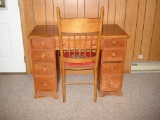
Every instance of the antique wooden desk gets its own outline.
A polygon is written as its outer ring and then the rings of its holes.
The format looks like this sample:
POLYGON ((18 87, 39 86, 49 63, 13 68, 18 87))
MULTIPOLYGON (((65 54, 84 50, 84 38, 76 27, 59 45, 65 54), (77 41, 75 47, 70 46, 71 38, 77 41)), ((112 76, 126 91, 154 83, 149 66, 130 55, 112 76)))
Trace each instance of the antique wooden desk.
MULTIPOLYGON (((58 98, 58 90, 59 68, 59 64, 58 55, 56 54, 59 49, 59 41, 57 27, 56 25, 37 25, 32 31, 28 37, 29 39, 30 47, 30 51, 32 66, 32 73, 34 77, 35 98, 40 97, 49 96, 54 98, 58 98)), ((99 70, 99 96, 112 95, 117 95, 121 96, 122 94, 122 88, 123 74, 125 55, 127 38, 129 37, 118 25, 112 24, 107 24, 109 25, 104 24, 103 27, 102 37, 101 42, 101 52, 99 70)))

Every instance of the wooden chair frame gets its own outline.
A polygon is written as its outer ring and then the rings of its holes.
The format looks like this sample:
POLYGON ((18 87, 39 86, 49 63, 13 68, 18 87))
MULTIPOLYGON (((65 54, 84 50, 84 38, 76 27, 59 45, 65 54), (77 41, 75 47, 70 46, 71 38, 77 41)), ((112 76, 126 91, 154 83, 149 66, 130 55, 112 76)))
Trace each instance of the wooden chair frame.
POLYGON ((104 7, 101 7, 100 16, 99 18, 61 18, 60 11, 59 7, 57 7, 58 30, 59 35, 60 53, 62 80, 62 86, 63 102, 66 102, 66 85, 69 84, 94 84, 94 102, 96 102, 97 98, 97 81, 98 67, 100 50, 101 42, 102 27, 103 21, 104 11, 104 7), (64 70, 93 70, 94 74, 94 82, 66 82, 66 71, 64 70), (75 66, 67 66, 67 63, 71 63, 75 66), (94 63, 95 64, 88 65, 86 65, 90 63, 94 63), (68 57, 65 56, 66 52, 68 57), (87 64, 83 65, 81 65, 85 63, 87 64), (78 66, 76 65, 74 64, 78 64, 78 66), (95 55, 91 55, 94 54, 95 52, 95 55))

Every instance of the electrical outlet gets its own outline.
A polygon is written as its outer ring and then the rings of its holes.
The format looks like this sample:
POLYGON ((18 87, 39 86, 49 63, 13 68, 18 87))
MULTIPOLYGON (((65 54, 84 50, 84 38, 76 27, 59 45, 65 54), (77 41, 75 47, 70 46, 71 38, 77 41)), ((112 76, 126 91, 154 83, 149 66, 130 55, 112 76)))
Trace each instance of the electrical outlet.
POLYGON ((138 57, 139 59, 143 59, 143 55, 140 54, 138 57))

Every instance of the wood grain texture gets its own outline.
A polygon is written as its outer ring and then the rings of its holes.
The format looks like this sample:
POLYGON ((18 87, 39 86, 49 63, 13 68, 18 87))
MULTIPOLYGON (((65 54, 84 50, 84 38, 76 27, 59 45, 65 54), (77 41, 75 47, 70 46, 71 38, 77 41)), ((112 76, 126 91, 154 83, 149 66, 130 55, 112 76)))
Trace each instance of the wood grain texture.
POLYGON ((135 38, 136 26, 137 18, 138 2, 140 0, 127 0, 126 12, 125 27, 125 31, 129 34, 130 38, 127 42, 126 58, 125 63, 125 70, 123 71, 128 72, 130 71, 130 63, 132 60, 133 53, 134 49, 134 42, 135 38))
MULTIPOLYGON (((104 10, 102 6, 100 17, 95 19, 80 18, 74 19, 62 19, 60 16, 60 12, 59 8, 57 8, 58 26, 59 39, 60 45, 59 44, 60 49, 60 53, 62 78, 62 90, 63 102, 66 102, 66 84, 70 83, 68 82, 66 82, 66 74, 65 70, 71 69, 74 70, 80 69, 79 70, 89 69, 94 70, 94 82, 91 83, 94 84, 94 102, 96 102, 97 98, 97 96, 98 70, 100 50, 101 42, 102 28, 103 22, 102 24, 104 10), (65 49, 63 36, 62 32, 68 33, 74 35, 71 33, 88 33, 85 35, 85 39, 82 40, 81 35, 77 38, 79 39, 77 41, 75 35, 73 41, 74 41, 74 45, 72 44, 71 46, 71 38, 68 37, 68 47, 69 53, 69 57, 65 56, 65 53, 67 53, 65 49), (97 37, 96 44, 97 42, 96 48, 93 48, 92 43, 93 43, 93 35, 87 35, 90 34, 94 32, 98 32, 97 37), (72 53, 72 49, 74 53, 74 58, 70 56, 71 52, 72 53), (93 49, 95 50, 95 56, 93 55, 91 55, 93 49), (87 47, 89 47, 89 53, 90 55, 87 55, 87 47), (81 58, 82 54, 82 50, 84 54, 83 53, 84 58, 81 58), (87 41, 91 42, 90 43, 90 45, 87 45, 87 41), (81 44, 84 42, 82 41, 85 41, 85 44, 81 44), (77 58, 76 56, 78 55, 79 57, 77 58), (93 64, 88 64, 89 62, 93 64), (77 64, 78 62, 78 65, 75 65, 75 63, 77 64), (78 52, 77 54, 75 53, 78 52)), ((75 82, 75 84, 79 84, 79 82, 75 82)))
POLYGON ((54 25, 57 25, 57 18, 56 7, 59 7, 61 12, 61 17, 64 18, 64 0, 53 0, 54 8, 54 25))
POLYGON ((149 55, 150 47, 152 36, 153 27, 154 19, 155 12, 156 0, 147 0, 146 9, 145 19, 144 24, 143 36, 141 48, 141 54, 143 55, 143 59, 140 60, 144 61, 148 61, 149 59, 149 55))
MULTIPOLYGON (((28 37, 28 38, 33 39, 31 38, 47 37, 53 37, 54 35, 56 42, 56 44, 60 44, 58 42, 59 38, 58 40, 58 30, 57 26, 53 25, 55 26, 49 25, 51 26, 39 25, 35 27, 28 37)), ((115 37, 120 38, 127 38, 129 37, 127 33, 117 25, 111 24, 109 25, 105 24, 103 25, 102 36, 102 41, 104 37, 108 38, 106 39, 115 37)), ((56 45, 56 50, 60 50, 58 48, 60 47, 56 45)))
POLYGON ((47 21, 46 23, 46 16, 45 1, 43 0, 33 0, 33 12, 35 25, 46 25, 47 21))
POLYGON ((84 12, 85 8, 83 7, 85 7, 84 2, 86 0, 78 0, 78 15, 77 15, 79 18, 84 17, 84 12))
POLYGON ((34 23, 33 12, 32 5, 32 1, 30 0, 31 1, 26 0, 28 1, 24 0, 21 0, 19 1, 20 5, 20 14, 21 18, 22 30, 23 39, 24 49, 25 58, 26 66, 26 71, 29 75, 31 72, 31 64, 30 62, 31 60, 29 52, 29 45, 28 40, 27 38, 30 33, 34 27, 35 26, 34 23), (28 7, 25 7, 26 6, 28 7))
POLYGON ((65 14, 65 18, 77 18, 78 14, 77 16, 78 11, 77 4, 78 6, 77 0, 64 0, 65 2, 64 7, 65 11, 64 9, 65 13, 63 14, 65 14))
POLYGON ((149 61, 160 61, 160 11, 159 13, 160 9, 160 0, 157 0, 156 10, 154 24, 153 35, 151 45, 150 56, 149 61))
POLYGON ((116 0, 116 11, 115 20, 115 24, 118 24, 123 30, 124 28, 125 23, 125 19, 126 5, 126 0, 116 0))
POLYGON ((140 0, 139 2, 138 11, 137 26, 136 31, 136 35, 134 43, 135 43, 134 48, 133 61, 138 61, 139 59, 138 60, 138 55, 142 53, 140 53, 141 49, 141 43, 143 38, 143 34, 144 22, 145 18, 146 4, 146 0, 140 0))
POLYGON ((108 24, 114 24, 115 22, 116 8, 116 0, 109 0, 109 4, 108 15, 108 24))
POLYGON ((93 18, 98 17, 99 13, 99 0, 85 0, 85 17, 88 18, 93 18))
POLYGON ((108 23, 108 0, 100 0, 100 4, 99 7, 100 5, 99 9, 102 5, 104 8, 104 16, 103 23, 106 24, 108 23))
POLYGON ((46 16, 46 24, 49 25, 53 25, 54 23, 54 18, 53 20, 54 15, 53 11, 54 12, 53 8, 54 10, 53 1, 54 0, 45 0, 46 16))
MULTIPOLYGON (((127 48, 126 61, 125 70, 129 72, 130 68, 130 62, 139 60, 138 57, 139 54, 144 54, 144 61, 153 60, 159 60, 159 55, 157 55, 159 52, 159 33, 158 35, 159 25, 158 21, 159 19, 159 13, 157 12, 155 14, 155 10, 159 10, 159 0, 22 0, 23 8, 21 16, 22 21, 24 21, 22 25, 23 30, 26 34, 24 41, 24 45, 27 40, 27 37, 35 25, 57 25, 57 20, 56 9, 57 5, 60 9, 62 18, 67 17, 98 17, 100 8, 102 6, 104 6, 104 18, 103 23, 105 24, 112 23, 116 23, 130 35, 130 38, 127 43, 127 48), (154 15, 156 16, 154 20, 154 15)), ((25 52, 26 59, 28 59, 28 54, 25 52)), ((26 66, 29 68, 29 65, 26 66)))
POLYGON ((24 17, 25 21, 21 21, 21 22, 25 22, 26 28, 25 29, 27 37, 28 36, 34 27, 35 25, 34 19, 33 8, 32 0, 26 0, 28 1, 25 0, 21 1, 21 3, 20 8, 21 6, 23 10, 22 11, 20 11, 24 13, 24 17))

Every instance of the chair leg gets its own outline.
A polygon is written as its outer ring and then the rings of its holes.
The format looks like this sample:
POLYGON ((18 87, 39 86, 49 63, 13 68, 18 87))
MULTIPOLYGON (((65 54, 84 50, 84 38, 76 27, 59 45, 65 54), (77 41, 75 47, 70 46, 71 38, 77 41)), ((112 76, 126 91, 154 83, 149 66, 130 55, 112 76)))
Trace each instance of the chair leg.
POLYGON ((97 100, 97 69, 95 69, 94 72, 94 102, 98 101, 97 100))
POLYGON ((66 82, 65 74, 65 70, 63 68, 62 73, 62 90, 63 102, 66 102, 66 86, 65 82, 66 82))

